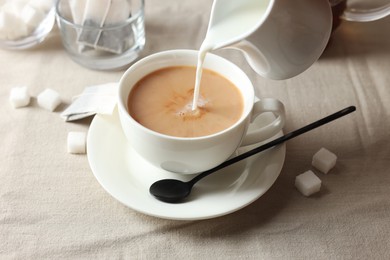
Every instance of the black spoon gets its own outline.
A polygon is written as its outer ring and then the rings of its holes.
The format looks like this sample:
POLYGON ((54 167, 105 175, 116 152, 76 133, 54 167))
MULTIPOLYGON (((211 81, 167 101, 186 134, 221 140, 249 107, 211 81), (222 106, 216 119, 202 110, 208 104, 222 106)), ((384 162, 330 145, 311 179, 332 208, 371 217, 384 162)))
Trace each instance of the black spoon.
POLYGON ((176 179, 166 179, 160 180, 152 184, 149 190, 149 192, 159 200, 170 203, 175 203, 181 201, 189 195, 194 184, 203 178, 221 169, 239 161, 277 145, 323 125, 348 114, 356 110, 356 106, 351 106, 346 108, 328 116, 278 138, 233 158, 228 160, 217 166, 211 169, 201 173, 188 182, 184 182, 176 179))

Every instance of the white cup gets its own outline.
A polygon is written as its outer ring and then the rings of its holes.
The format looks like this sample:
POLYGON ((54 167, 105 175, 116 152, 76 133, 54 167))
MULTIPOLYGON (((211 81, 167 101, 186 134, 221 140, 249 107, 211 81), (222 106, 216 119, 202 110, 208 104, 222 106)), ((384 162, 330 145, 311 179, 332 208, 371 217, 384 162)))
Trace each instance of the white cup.
POLYGON ((151 130, 143 126, 133 119, 128 113, 127 104, 129 93, 138 81, 152 72, 162 68, 173 66, 196 66, 198 51, 192 50, 172 50, 154 54, 144 58, 133 64, 124 74, 119 82, 118 105, 119 117, 123 131, 128 140, 130 146, 149 162, 168 171, 186 174, 190 174, 204 171, 219 165, 231 156, 240 146, 257 143, 274 136, 283 128, 285 120, 284 106, 280 101, 270 98, 259 100, 255 97, 253 85, 245 73, 238 67, 226 59, 213 54, 207 54, 203 67, 215 71, 229 80, 241 91, 244 101, 244 109, 240 118, 235 124, 220 132, 206 136, 189 138, 168 136, 151 130), (275 120, 263 127, 254 129, 247 133, 248 127, 255 118, 265 112, 271 112, 275 114, 275 120))

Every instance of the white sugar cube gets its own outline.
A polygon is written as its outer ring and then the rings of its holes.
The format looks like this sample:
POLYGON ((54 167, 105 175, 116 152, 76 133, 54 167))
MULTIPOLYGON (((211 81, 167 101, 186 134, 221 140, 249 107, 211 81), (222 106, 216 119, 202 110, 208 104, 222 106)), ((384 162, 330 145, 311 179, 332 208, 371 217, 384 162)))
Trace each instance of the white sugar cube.
POLYGON ((29 95, 27 90, 27 86, 23 86, 19 87, 15 87, 11 89, 10 95, 9 99, 11 104, 14 108, 17 108, 27 106, 30 102, 30 95, 29 95))
POLYGON ((13 0, 11 1, 6 1, 1 8, 2 10, 3 11, 14 14, 17 16, 18 14, 25 4, 23 1, 19 1, 13 0))
POLYGON ((17 3, 21 5, 24 5, 28 3, 30 1, 28 0, 12 0, 12 2, 17 3))
POLYGON ((84 132, 70 132, 68 133, 67 142, 67 147, 68 153, 77 154, 84 154, 86 151, 86 133, 84 132))
POLYGON ((48 88, 46 89, 38 95, 37 100, 39 106, 50 111, 54 111, 61 102, 60 95, 55 91, 51 89, 48 88))
POLYGON ((28 1, 28 4, 36 9, 40 10, 44 12, 48 12, 51 8, 53 5, 54 0, 32 0, 28 1))
POLYGON ((13 11, 13 7, 6 7, 8 8, 2 10, 0 13, 0 30, 1 34, 0 37, 3 39, 13 40, 27 36, 29 31, 27 27, 22 20, 18 15, 18 14, 14 9, 13 11))
POLYGON ((6 2, 1 6, 0 19, 0 38, 10 40, 16 40, 27 36, 45 19, 45 14, 50 8, 53 4, 52 0, 11 0, 6 2))
POLYGON ((21 15, 23 22, 31 29, 35 29, 43 20, 45 16, 44 12, 29 5, 26 5, 22 10, 21 15))
POLYGON ((318 152, 314 154, 312 161, 312 166, 314 167, 320 171, 326 174, 335 166, 337 160, 337 156, 335 154, 324 148, 321 148, 318 152))
POLYGON ((295 177, 295 185, 298 190, 305 196, 309 196, 319 191, 320 191, 321 185, 321 181, 313 172, 309 170, 295 177))

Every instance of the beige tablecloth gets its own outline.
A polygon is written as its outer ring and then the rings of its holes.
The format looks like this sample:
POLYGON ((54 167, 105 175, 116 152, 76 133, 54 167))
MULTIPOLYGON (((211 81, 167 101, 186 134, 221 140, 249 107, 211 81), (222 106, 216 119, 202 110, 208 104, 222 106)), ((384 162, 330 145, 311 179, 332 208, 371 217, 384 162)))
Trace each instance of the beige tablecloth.
MULTIPOLYGON (((72 61, 62 47, 58 28, 54 29, 47 40, 35 48, 21 51, 0 50, 0 130, 1 142, 0 165, 0 259, 218 259, 390 259, 390 253, 390 47, 390 17, 379 21, 361 24, 344 22, 334 34, 331 43, 319 61, 302 74, 289 80, 275 81, 262 78, 252 71, 240 53, 232 50, 214 52, 228 58, 246 71, 255 85, 259 97, 276 97, 285 104, 287 115, 286 132, 350 105, 355 105, 358 109, 355 113, 287 143, 285 163, 279 177, 269 191, 247 207, 225 216, 199 221, 181 221, 160 219, 139 213, 118 202, 103 189, 93 175, 86 155, 67 154, 66 141, 68 131, 88 131, 91 119, 66 124, 59 115, 70 102, 72 97, 80 93, 86 86, 120 80, 123 71, 95 71, 84 68, 72 61), (33 98, 47 87, 59 92, 64 102, 55 112, 49 112, 37 106, 36 97, 27 108, 13 109, 8 100, 11 87, 27 85, 33 98), (314 171, 322 180, 322 190, 314 196, 304 197, 294 187, 295 176, 309 169, 314 171), (326 147, 339 156, 336 166, 327 176, 311 168, 311 156, 322 147, 326 147)), ((167 1, 147 0, 146 5, 146 46, 143 56, 162 50, 181 48, 198 49, 205 34, 212 1, 167 1)))

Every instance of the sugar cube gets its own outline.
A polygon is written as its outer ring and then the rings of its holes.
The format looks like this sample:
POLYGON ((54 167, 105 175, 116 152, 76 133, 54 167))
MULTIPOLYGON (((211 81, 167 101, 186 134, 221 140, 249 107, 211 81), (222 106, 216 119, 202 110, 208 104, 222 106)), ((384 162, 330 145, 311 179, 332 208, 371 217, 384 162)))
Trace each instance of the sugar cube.
POLYGON ((54 1, 50 0, 30 0, 28 1, 28 5, 29 5, 44 12, 48 12, 53 6, 54 1))
POLYGON ((30 102, 30 95, 29 95, 27 90, 27 86, 22 86, 20 87, 13 87, 11 90, 9 99, 11 104, 14 108, 17 108, 27 106, 30 102))
POLYGON ((45 15, 41 10, 31 7, 33 6, 27 5, 22 9, 21 15, 23 22, 31 29, 35 29, 41 22, 44 19, 45 15))
POLYGON ((46 89, 38 95, 37 100, 39 106, 50 111, 54 111, 61 102, 60 95, 55 91, 51 89, 48 88, 46 89))
POLYGON ((0 31, 1 33, 0 38, 4 39, 13 40, 24 37, 28 35, 28 29, 26 25, 24 24, 22 20, 18 15, 17 11, 13 10, 17 7, 7 5, 6 8, 3 8, 0 13, 0 31))
POLYGON ((320 171, 326 174, 335 166, 337 160, 337 156, 335 154, 324 148, 322 148, 316 153, 315 153, 312 159, 312 166, 319 170, 320 171))
POLYGON ((2 5, 0 8, 0 38, 10 40, 16 40, 27 36, 33 32, 44 19, 46 14, 53 5, 53 0, 12 0, 6 1, 2 0, 2 5))
POLYGON ((305 196, 309 196, 319 191, 321 186, 321 180, 311 171, 309 170, 295 177, 295 185, 298 190, 305 196))
MULTIPOLYGON (((30 1, 28 0, 12 0, 12 2, 17 3, 21 5, 24 5, 28 3, 30 1)), ((9 0, 7 1, 10 2, 9 0)))
POLYGON ((15 14, 17 16, 19 12, 25 4, 23 1, 19 1, 14 0, 10 1, 6 1, 1 7, 2 11, 4 11, 8 13, 15 14))
POLYGON ((84 132, 69 132, 67 138, 67 147, 68 153, 75 154, 84 154, 86 151, 86 133, 84 132))

